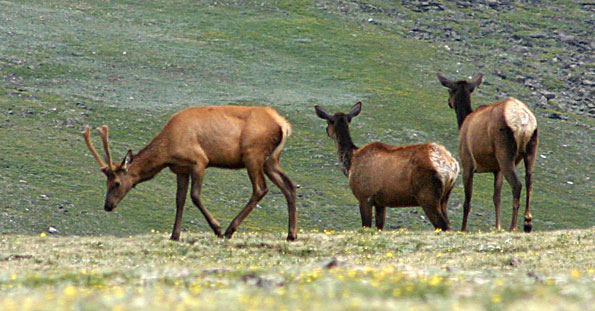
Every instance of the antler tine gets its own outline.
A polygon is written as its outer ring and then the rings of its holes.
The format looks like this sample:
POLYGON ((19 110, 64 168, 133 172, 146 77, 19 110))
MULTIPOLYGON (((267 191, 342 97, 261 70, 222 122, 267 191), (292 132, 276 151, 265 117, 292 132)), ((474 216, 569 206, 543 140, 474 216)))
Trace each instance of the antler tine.
POLYGON ((111 169, 112 167, 112 162, 111 155, 108 144, 108 129, 107 125, 103 125, 102 127, 98 128, 97 129, 102 139, 104 149, 106 153, 107 160, 107 164, 111 169))
POLYGON ((92 144, 90 138, 90 128, 87 124, 85 131, 81 132, 88 147, 94 157, 100 166, 103 168, 107 166, 99 155, 98 153, 92 144))

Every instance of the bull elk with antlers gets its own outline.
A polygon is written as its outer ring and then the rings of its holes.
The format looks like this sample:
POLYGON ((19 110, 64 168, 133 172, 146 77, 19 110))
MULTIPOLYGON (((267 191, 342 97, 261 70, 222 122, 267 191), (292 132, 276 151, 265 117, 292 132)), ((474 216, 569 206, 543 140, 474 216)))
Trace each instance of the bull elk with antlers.
POLYGON ((265 175, 282 191, 287 201, 289 216, 289 226, 287 240, 297 239, 296 187, 282 170, 279 162, 281 151, 291 131, 290 123, 277 113, 274 109, 266 107, 214 106, 187 108, 174 115, 148 145, 135 155, 129 150, 120 164, 113 164, 108 145, 108 129, 105 125, 98 129, 106 155, 106 164, 91 143, 89 126, 82 134, 88 147, 107 178, 107 193, 105 203, 105 211, 112 211, 131 189, 140 183, 151 179, 167 166, 177 176, 176 214, 171 239, 178 240, 180 236, 182 215, 190 180, 191 196, 192 201, 199 209, 216 235, 221 237, 220 225, 203 205, 200 200, 201 188, 206 167, 214 167, 234 169, 246 168, 253 187, 252 196, 241 212, 231 222, 225 233, 225 238, 230 238, 241 223, 268 192, 265 175))
POLYGON ((474 89, 482 83, 482 74, 476 74, 470 82, 464 80, 453 82, 438 73, 438 78, 442 85, 449 89, 449 106, 455 110, 457 117, 459 129, 459 151, 463 169, 463 178, 465 195, 462 231, 466 230, 467 222, 472 194, 473 178, 474 173, 492 172, 494 176, 494 192, 493 199, 496 216, 496 228, 501 229, 500 217, 501 191, 503 176, 512 187, 513 199, 513 210, 510 231, 515 231, 517 227, 517 221, 522 185, 515 172, 516 165, 523 159, 525 167, 526 201, 524 232, 532 231, 532 217, 530 211, 530 198, 532 190, 532 173, 536 158, 538 142, 538 132, 536 118, 529 108, 518 99, 512 98, 486 106, 480 106, 473 112, 470 96, 474 89))
POLYGON ((429 143, 417 145, 392 146, 377 142, 370 143, 360 148, 356 147, 352 141, 349 130, 350 121, 361 112, 362 103, 358 102, 354 105, 349 113, 338 113, 332 114, 320 106, 314 106, 317 116, 327 121, 327 135, 337 144, 339 159, 344 173, 349 179, 349 185, 354 195, 359 202, 362 226, 371 228, 372 216, 372 206, 375 206, 376 228, 382 230, 385 223, 386 207, 396 207, 421 206, 428 218, 435 228, 449 231, 449 221, 447 215, 447 202, 459 170, 457 162, 443 146, 435 143, 429 143))

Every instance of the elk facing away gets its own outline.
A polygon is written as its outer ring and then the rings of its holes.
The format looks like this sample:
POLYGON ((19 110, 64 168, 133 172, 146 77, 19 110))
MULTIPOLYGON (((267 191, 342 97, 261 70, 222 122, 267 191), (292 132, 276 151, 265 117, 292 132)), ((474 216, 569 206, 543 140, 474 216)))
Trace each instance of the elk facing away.
POLYGON ((349 185, 354 195, 359 202, 362 226, 371 228, 372 218, 372 206, 375 207, 377 229, 383 229, 385 221, 385 207, 394 207, 422 206, 428 218, 435 227, 444 230, 449 230, 449 221, 447 215, 447 202, 459 170, 457 162, 443 146, 435 143, 428 143, 419 145, 391 146, 378 142, 374 142, 359 148, 354 145, 350 136, 349 125, 352 119, 360 113, 362 105, 360 101, 354 105, 349 113, 338 113, 332 114, 319 106, 315 106, 316 114, 327 121, 327 134, 337 145, 339 158, 344 173, 349 179, 349 185))
POLYGON ((530 197, 532 190, 532 173, 536 157, 538 142, 538 132, 536 119, 534 115, 525 104, 515 98, 511 98, 488 106, 482 106, 472 111, 470 95, 476 87, 482 83, 482 75, 478 74, 469 83, 465 80, 454 82, 438 74, 438 78, 442 85, 449 89, 449 106, 454 109, 457 115, 459 130, 459 151, 463 169, 463 177, 465 193, 464 212, 462 231, 466 230, 467 222, 472 194, 473 173, 493 172, 494 176, 494 191, 493 200, 495 207, 497 229, 501 228, 500 217, 501 191, 503 176, 512 187, 513 197, 513 210, 510 231, 515 231, 517 227, 517 221, 522 185, 515 172, 516 165, 523 159, 525 165, 526 201, 524 232, 530 232, 532 228, 530 208, 530 197))
POLYGON ((167 167, 177 175, 176 215, 171 240, 178 240, 180 236, 182 215, 190 179, 191 199, 201 212, 216 235, 221 237, 220 225, 202 204, 200 198, 202 182, 206 167, 214 167, 235 169, 246 168, 253 187, 252 196, 241 212, 231 222, 225 233, 225 237, 230 238, 244 219, 268 192, 265 175, 283 192, 288 204, 289 219, 288 240, 295 240, 297 236, 296 228, 297 216, 295 203, 296 187, 281 169, 279 161, 282 148, 291 131, 290 124, 272 108, 262 107, 221 106, 217 107, 195 107, 186 109, 174 115, 154 139, 135 156, 130 149, 121 164, 112 163, 108 143, 108 128, 104 126, 98 129, 106 153, 107 163, 103 161, 90 141, 90 130, 88 126, 83 134, 87 145, 107 178, 107 192, 104 210, 111 211, 122 200, 131 188, 144 181, 151 179, 163 169, 167 167))

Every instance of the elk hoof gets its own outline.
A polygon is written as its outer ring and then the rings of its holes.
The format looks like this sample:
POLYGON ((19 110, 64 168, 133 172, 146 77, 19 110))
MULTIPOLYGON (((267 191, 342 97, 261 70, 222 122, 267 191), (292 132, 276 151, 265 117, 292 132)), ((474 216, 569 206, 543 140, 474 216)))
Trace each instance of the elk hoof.
POLYGON ((297 240, 297 236, 295 235, 290 235, 292 234, 288 235, 286 240, 290 242, 296 241, 297 240))
POLYGON ((228 239, 231 239, 234 233, 234 230, 230 230, 228 229, 225 233, 224 237, 228 239))
POLYGON ((218 238, 223 238, 223 236, 220 230, 218 229, 214 232, 218 238))
POLYGON ((170 238, 170 240, 175 241, 179 241, 179 235, 172 235, 170 238))
POLYGON ((525 224, 524 227, 524 232, 526 233, 530 233, 532 230, 532 225, 530 224, 525 224))

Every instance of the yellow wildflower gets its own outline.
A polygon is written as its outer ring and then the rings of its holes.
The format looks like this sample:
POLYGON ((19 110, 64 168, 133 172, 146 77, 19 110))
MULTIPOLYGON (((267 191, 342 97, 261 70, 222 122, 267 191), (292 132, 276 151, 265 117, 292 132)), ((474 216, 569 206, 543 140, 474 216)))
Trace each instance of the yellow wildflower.
POLYGON ((47 236, 46 232, 42 232, 42 234, 41 232, 39 236, 42 238, 47 236))
POLYGON ((576 269, 572 269, 574 270, 571 270, 570 274, 573 279, 577 279, 581 277, 582 272, 576 269))
POLYGON ((429 285, 432 286, 439 286, 443 279, 442 276, 438 275, 434 275, 428 282, 429 285))
POLYGON ((392 252, 388 252, 384 255, 388 258, 393 258, 393 253, 392 252))
POLYGON ((77 293, 77 289, 76 287, 72 285, 69 285, 65 287, 63 292, 66 296, 71 297, 75 296, 77 293))
POLYGON ((496 304, 497 304, 502 302, 502 299, 500 295, 498 294, 496 294, 492 296, 491 301, 492 302, 496 304))

